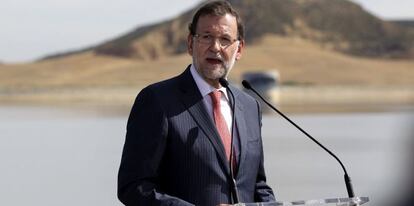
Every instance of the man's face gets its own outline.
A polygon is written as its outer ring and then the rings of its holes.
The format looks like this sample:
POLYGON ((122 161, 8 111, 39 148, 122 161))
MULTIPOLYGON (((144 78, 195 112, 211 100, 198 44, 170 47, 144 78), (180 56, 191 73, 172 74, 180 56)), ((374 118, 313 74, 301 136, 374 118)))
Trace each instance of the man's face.
POLYGON ((222 77, 226 77, 233 66, 236 60, 240 59, 242 50, 244 45, 244 41, 238 41, 237 38, 238 33, 237 28, 237 22, 235 17, 227 13, 225 16, 215 16, 209 15, 201 16, 198 21, 196 31, 196 35, 188 35, 188 53, 192 56, 194 65, 201 76, 211 85, 215 87, 219 87, 218 79, 222 77))

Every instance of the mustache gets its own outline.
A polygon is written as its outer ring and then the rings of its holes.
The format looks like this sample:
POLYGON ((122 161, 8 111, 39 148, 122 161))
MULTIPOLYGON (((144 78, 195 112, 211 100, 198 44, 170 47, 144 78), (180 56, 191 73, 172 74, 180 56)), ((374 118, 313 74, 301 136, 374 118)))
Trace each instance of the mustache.
POLYGON ((222 56, 218 55, 209 55, 205 58, 207 59, 211 59, 218 60, 222 62, 224 62, 224 58, 222 56))

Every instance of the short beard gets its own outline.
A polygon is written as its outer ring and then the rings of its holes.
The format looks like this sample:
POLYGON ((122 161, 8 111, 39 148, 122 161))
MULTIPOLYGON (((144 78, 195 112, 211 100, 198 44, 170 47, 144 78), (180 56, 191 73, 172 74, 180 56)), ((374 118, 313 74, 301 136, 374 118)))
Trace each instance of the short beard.
POLYGON ((199 63, 196 58, 193 57, 193 61, 196 69, 202 77, 206 80, 215 81, 219 79, 220 78, 226 78, 228 74, 229 70, 228 64, 223 63, 220 67, 219 69, 210 70, 208 69, 198 68, 200 64, 199 63))
POLYGON ((199 68, 198 67, 200 66, 199 62, 197 58, 195 58, 195 55, 192 55, 193 63, 197 71, 203 79, 207 81, 208 82, 218 82, 218 79, 223 78, 227 78, 230 72, 236 61, 236 57, 237 53, 235 52, 228 62, 225 62, 223 61, 218 70, 210 70, 199 68))

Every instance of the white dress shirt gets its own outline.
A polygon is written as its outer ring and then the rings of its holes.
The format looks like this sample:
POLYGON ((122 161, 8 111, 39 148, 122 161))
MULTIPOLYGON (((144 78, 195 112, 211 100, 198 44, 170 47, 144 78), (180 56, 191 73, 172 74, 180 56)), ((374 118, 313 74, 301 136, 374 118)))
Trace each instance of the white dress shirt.
POLYGON ((226 88, 224 87, 217 89, 207 83, 200 75, 194 66, 195 65, 191 65, 190 71, 203 98, 203 101, 211 118, 212 118, 214 122, 213 110, 212 101, 210 96, 209 93, 214 92, 212 91, 218 90, 222 91, 221 99, 220 102, 222 115, 223 115, 227 125, 229 132, 231 132, 232 122, 232 114, 228 96, 226 88))

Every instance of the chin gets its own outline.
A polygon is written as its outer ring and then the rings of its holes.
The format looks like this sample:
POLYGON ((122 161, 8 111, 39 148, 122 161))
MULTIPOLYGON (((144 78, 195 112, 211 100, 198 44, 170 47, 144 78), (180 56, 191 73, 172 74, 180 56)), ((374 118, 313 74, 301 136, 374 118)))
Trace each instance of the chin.
POLYGON ((224 76, 224 73, 219 71, 209 71, 211 72, 207 72, 205 75, 208 79, 215 80, 220 78, 224 76))

